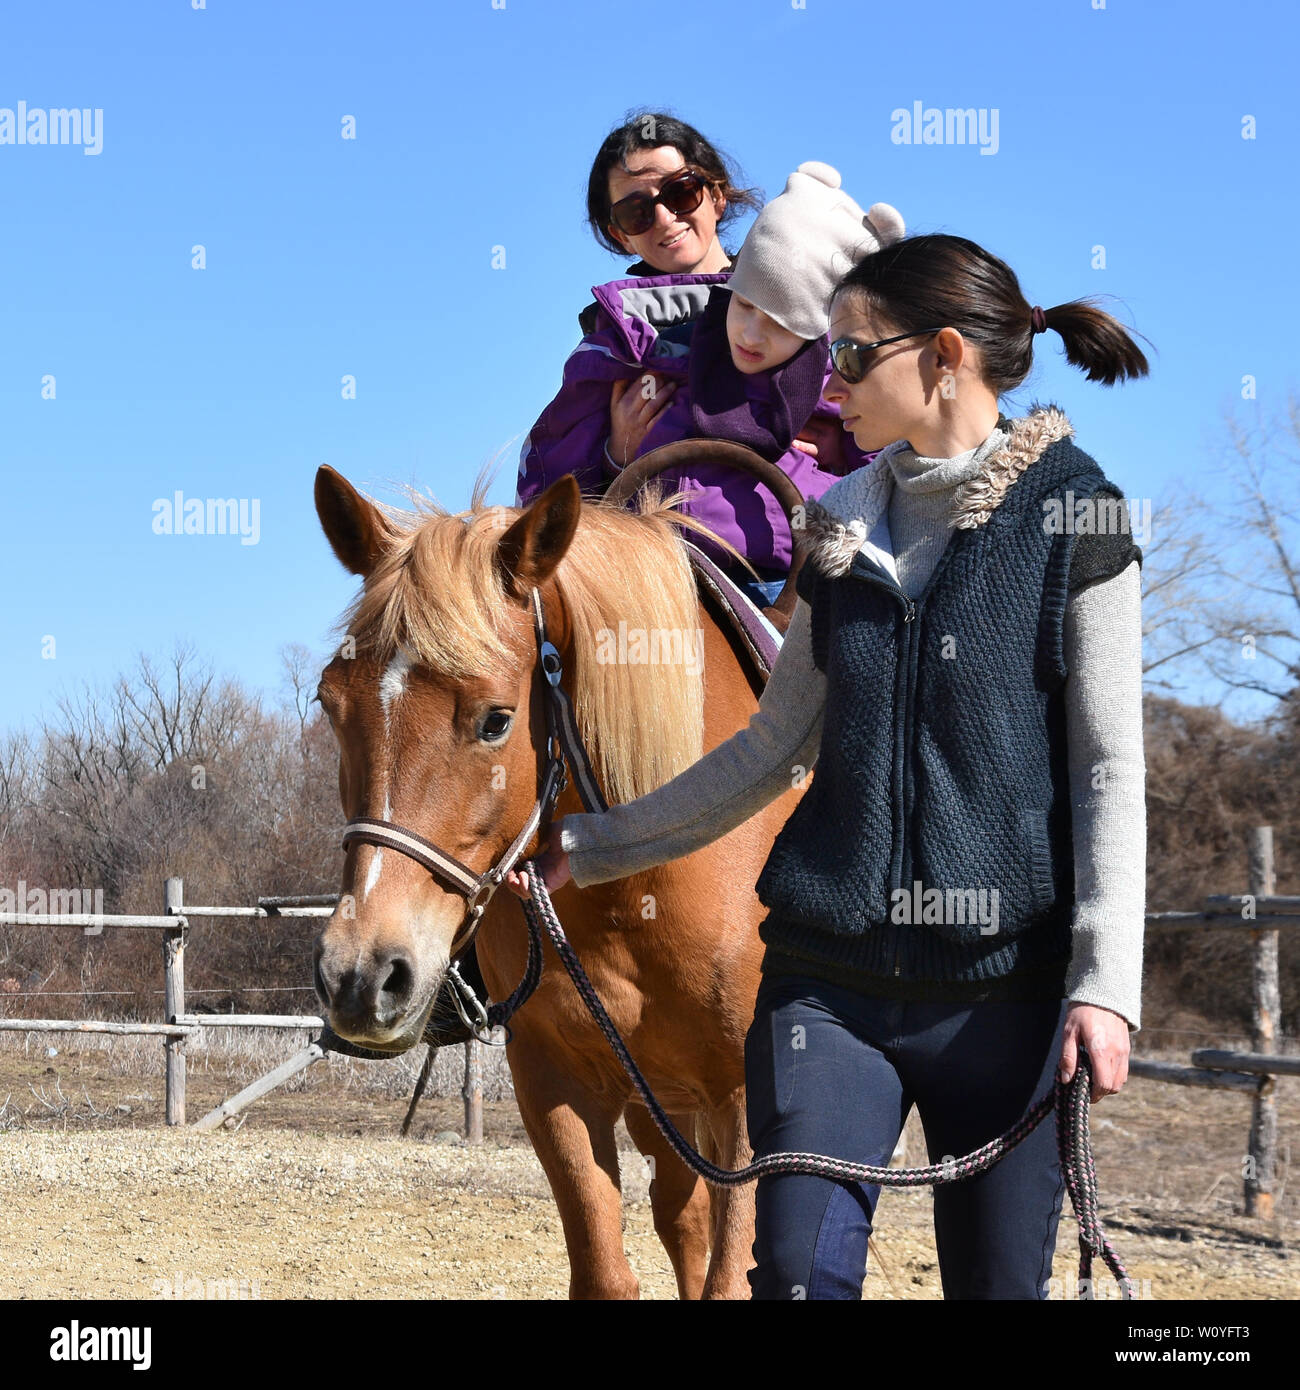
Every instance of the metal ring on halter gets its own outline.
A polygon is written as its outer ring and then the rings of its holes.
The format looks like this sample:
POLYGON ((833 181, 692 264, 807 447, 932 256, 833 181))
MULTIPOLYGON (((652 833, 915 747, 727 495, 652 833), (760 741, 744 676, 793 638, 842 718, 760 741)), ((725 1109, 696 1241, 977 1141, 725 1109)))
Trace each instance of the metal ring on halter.
POLYGON ((546 640, 541 643, 540 650, 540 657, 543 673, 551 686, 558 686, 562 678, 562 662, 559 651, 551 641, 546 640))
POLYGON ((460 974, 456 962, 451 962, 448 967, 448 974, 456 987, 453 998, 463 1022, 472 1027, 476 1021, 480 1025, 487 1024, 487 1011, 472 989, 460 974), (477 1017, 475 1021, 470 1019, 465 1012, 462 999, 468 1001, 477 1017))
POLYGON ((487 1010, 470 985, 461 976, 456 965, 453 961, 448 968, 448 975, 453 985, 451 996, 453 1004, 461 1020, 475 1040, 491 1046, 500 1046, 504 1044, 493 1037, 494 1029, 490 1022, 487 1010), (465 1007, 467 1001, 476 1017, 471 1018, 465 1007))
POLYGON ((453 938, 449 952, 452 962, 466 949, 476 933, 487 904, 492 895, 490 891, 483 901, 478 901, 478 894, 482 892, 481 883, 473 898, 468 901, 467 909, 453 938))

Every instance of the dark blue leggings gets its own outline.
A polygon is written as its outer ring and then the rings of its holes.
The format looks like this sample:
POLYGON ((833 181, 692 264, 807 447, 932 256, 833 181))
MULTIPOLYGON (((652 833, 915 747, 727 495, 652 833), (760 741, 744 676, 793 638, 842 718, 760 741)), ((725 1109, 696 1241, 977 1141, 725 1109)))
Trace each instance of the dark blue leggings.
MULTIPOLYGON (((919 1109, 931 1163, 963 1156, 1005 1131, 1053 1085, 1066 1005, 1063 1001, 954 1004, 874 998, 810 977, 764 976, 745 1048, 749 1136, 756 1156, 782 1151, 821 1153, 879 1166, 888 1163, 912 1105, 919 1109)), ((1045 1299, 1064 1187, 1059 1168, 1054 1118, 1049 1116, 1029 1138, 985 1175, 934 1188, 934 1225, 944 1296, 951 1299, 1045 1299)), ((755 1267, 748 1275, 755 1299, 860 1299, 878 1187, 801 1175, 763 1177, 757 1184, 755 1267)))

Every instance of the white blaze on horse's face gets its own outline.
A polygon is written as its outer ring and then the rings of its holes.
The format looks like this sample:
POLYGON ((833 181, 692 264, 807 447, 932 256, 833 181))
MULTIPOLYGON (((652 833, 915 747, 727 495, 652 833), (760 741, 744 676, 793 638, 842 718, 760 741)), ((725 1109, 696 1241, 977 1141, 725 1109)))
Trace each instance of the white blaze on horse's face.
MULTIPOLYGON (((399 651, 391 659, 379 680, 379 698, 384 720, 385 754, 380 771, 385 783, 383 820, 392 820, 391 792, 387 782, 391 763, 391 731, 393 707, 406 689, 407 677, 415 664, 407 653, 399 651)), ((368 897, 378 883, 383 864, 384 852, 382 848, 375 848, 362 892, 362 902, 368 897)))
MULTIPOLYGON (((383 847, 376 846, 362 891, 362 899, 363 903, 377 885, 382 867, 383 857, 383 847)), ((385 819, 389 818, 386 801, 385 819)))
POLYGON ((381 676, 379 684, 379 696, 384 715, 386 735, 391 727, 391 717, 393 705, 406 689, 407 677, 414 663, 407 653, 399 651, 392 658, 381 676))

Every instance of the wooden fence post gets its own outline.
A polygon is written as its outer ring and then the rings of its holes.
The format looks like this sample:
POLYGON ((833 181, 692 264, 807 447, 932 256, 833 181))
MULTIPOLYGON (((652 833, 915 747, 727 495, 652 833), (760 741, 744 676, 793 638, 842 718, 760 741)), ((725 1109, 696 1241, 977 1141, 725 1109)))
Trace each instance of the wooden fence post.
MULTIPOLYGON (((1274 1181, 1276 1165, 1277 1122, 1274 1079, 1268 1076, 1253 1100, 1248 1162, 1244 1186, 1245 1215, 1270 1220, 1274 1215, 1274 1181)), ((1280 1012, 1279 962, 1279 932, 1276 928, 1251 930, 1254 1015, 1252 1050, 1257 1053, 1275 1052, 1277 1022, 1280 1012)), ((1259 827, 1252 831, 1250 843, 1249 892, 1256 900, 1276 895, 1273 827, 1259 827)))
MULTIPOLYGON (((185 1011, 184 986, 184 928, 179 927, 163 931, 164 993, 164 1022, 175 1022, 185 1011)), ((184 1126, 186 1122, 185 1084, 186 1080, 185 1037, 173 1037, 166 1040, 166 1124, 184 1126)), ((164 881, 164 912, 168 915, 180 915, 183 910, 183 879, 173 876, 164 881)))
POLYGON ((482 1144, 483 1137, 482 1044, 475 1039, 465 1041, 464 1050, 465 1067, 462 1093, 465 1109, 465 1141, 470 1144, 482 1144))

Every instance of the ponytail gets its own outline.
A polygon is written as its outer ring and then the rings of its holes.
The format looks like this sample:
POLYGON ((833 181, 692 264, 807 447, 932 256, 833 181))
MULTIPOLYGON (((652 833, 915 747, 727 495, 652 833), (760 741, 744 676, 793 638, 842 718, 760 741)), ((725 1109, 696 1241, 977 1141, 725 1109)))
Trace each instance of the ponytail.
POLYGON ((1123 326, 1111 315, 1102 310, 1091 300, 1082 298, 1044 311, 1045 324, 1062 338, 1067 361, 1084 371, 1088 379, 1110 386, 1116 382, 1148 375, 1149 367, 1146 357, 1123 326))
POLYGON ((1022 292, 1016 276, 1006 263, 965 238, 940 233, 907 237, 862 258, 841 281, 834 294, 857 293, 899 333, 922 332, 935 325, 952 326, 979 350, 982 380, 1000 396, 1024 382, 1033 364, 1033 335, 1044 326, 1060 333, 1068 362, 1084 371, 1089 379, 1109 385, 1148 374, 1148 361, 1123 324, 1088 300, 1075 300, 1035 314, 1022 292))

